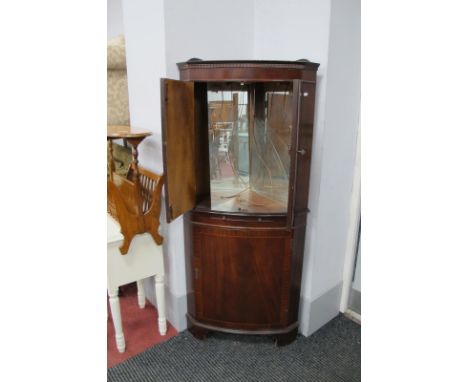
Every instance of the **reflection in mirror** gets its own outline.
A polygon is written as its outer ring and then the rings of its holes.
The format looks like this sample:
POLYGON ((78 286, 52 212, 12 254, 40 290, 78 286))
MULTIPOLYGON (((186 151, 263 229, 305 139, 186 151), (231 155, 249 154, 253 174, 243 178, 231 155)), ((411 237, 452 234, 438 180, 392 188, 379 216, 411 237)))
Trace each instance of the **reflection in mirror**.
POLYGON ((208 109, 210 168, 211 208, 218 211, 281 213, 287 210, 290 159, 289 149, 292 127, 292 83, 212 83, 208 85, 208 109))

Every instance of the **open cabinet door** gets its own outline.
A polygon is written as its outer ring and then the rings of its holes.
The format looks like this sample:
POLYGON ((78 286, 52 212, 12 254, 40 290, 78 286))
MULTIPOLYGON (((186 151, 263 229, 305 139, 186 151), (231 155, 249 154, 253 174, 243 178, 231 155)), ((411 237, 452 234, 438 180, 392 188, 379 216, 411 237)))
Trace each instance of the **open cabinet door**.
POLYGON ((194 86, 193 82, 165 79, 161 79, 162 132, 165 188, 165 197, 167 221, 170 222, 194 207, 196 203, 196 178, 197 170, 195 128, 195 107, 194 86))
POLYGON ((293 80, 293 95, 294 99, 293 104, 297 105, 297 109, 293 122, 293 127, 291 139, 291 159, 288 210, 287 227, 291 229, 299 224, 305 224, 305 218, 308 211, 309 183, 310 176, 312 143, 315 100, 315 81, 293 80))

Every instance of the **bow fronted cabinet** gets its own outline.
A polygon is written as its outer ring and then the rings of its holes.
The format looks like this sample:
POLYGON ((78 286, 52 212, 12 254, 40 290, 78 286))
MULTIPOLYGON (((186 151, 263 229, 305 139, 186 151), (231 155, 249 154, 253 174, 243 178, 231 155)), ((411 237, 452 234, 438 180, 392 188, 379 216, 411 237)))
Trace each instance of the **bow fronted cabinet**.
POLYGON ((188 328, 196 337, 203 338, 208 331, 272 335, 280 346, 292 341, 297 337, 300 291, 309 191, 317 64, 306 61, 207 61, 192 59, 178 64, 181 80, 161 79, 162 121, 167 221, 171 221, 184 214, 188 296, 188 328))

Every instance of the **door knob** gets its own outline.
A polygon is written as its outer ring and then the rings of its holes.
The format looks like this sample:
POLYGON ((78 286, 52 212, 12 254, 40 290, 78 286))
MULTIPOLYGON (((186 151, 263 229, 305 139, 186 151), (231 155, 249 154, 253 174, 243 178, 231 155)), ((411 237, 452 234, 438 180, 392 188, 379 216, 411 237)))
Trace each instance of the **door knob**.
POLYGON ((302 150, 297 150, 297 154, 298 153, 302 155, 305 155, 306 154, 306 150, 304 149, 300 149, 302 150))

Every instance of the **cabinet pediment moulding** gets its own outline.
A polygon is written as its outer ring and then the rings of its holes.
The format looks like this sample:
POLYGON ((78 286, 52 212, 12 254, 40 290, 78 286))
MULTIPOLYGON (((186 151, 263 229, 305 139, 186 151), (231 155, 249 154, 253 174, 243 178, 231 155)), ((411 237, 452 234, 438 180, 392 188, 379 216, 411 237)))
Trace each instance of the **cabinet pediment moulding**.
POLYGON ((254 79, 259 81, 266 80, 276 80, 299 79, 314 81, 316 80, 316 74, 319 64, 303 60, 292 61, 258 60, 207 60, 193 59, 186 62, 177 63, 180 73, 180 80, 192 80, 196 81, 200 80, 213 81, 250 80, 254 79))

